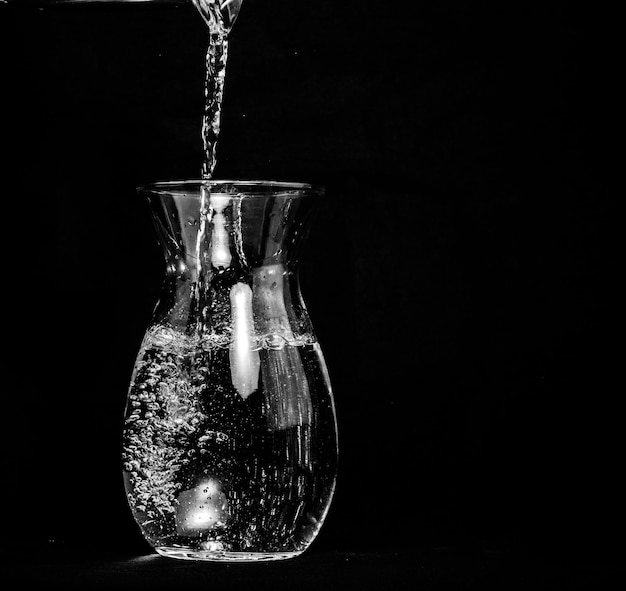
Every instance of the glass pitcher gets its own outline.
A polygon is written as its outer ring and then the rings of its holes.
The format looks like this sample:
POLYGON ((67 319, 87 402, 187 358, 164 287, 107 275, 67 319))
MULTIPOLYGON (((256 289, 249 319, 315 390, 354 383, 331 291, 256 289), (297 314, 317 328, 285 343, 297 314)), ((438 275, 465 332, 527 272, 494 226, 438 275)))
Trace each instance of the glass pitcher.
POLYGON ((0 0, 0 4, 8 4, 16 6, 28 6, 43 7, 59 5, 109 4, 163 4, 180 5, 193 3, 210 26, 216 23, 223 24, 228 31, 231 28, 235 21, 239 13, 243 0, 0 0))
POLYGON ((140 349, 129 388, 123 440, 124 481, 131 510, 145 538, 161 555, 186 559, 237 561, 276 560, 297 556, 311 544, 324 521, 334 490, 337 465, 337 437, 333 396, 324 360, 301 295, 298 280, 298 254, 322 191, 303 184, 233 181, 187 181, 159 183, 140 188, 140 193, 147 198, 166 260, 166 274, 159 302, 140 349))

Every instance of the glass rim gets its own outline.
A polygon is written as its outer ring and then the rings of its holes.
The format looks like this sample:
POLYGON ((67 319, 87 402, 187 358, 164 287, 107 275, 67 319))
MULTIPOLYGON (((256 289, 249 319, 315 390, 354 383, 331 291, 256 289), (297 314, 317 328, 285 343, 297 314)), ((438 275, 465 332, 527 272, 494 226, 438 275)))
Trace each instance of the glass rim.
POLYGON ((138 193, 169 193, 194 189, 198 189, 203 186, 207 186, 211 189, 226 186, 236 189, 241 188, 243 193, 272 193, 288 191, 309 193, 323 195, 325 191, 325 187, 308 183, 287 181, 247 179, 186 179, 178 180, 158 181, 139 185, 136 189, 138 193))

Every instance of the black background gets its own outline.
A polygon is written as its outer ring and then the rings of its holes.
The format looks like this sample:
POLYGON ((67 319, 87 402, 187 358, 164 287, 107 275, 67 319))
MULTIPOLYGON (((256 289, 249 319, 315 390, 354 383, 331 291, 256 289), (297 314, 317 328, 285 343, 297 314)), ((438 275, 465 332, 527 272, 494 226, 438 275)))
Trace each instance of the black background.
MULTIPOLYGON (((246 0, 232 35, 216 177, 292 180, 324 184, 328 191, 302 263, 302 287, 334 384, 340 434, 340 475, 334 504, 311 552, 404 552, 411 549, 438 548, 574 563, 619 564, 624 551, 622 360, 613 341, 618 335, 611 277, 622 269, 614 261, 613 207, 606 183, 613 124, 611 80, 616 77, 608 25, 613 17, 570 5, 485 7, 439 3, 318 0, 246 0)), ((148 552, 125 504, 119 461, 122 414, 134 359, 159 291, 164 268, 145 204, 135 194, 135 185, 151 181, 199 177, 202 159, 201 122, 207 28, 191 6, 1 7, 3 99, 2 134, 6 144, 2 185, 5 349, 3 433, 4 544, 45 553, 58 548, 102 549, 141 554, 148 552)))

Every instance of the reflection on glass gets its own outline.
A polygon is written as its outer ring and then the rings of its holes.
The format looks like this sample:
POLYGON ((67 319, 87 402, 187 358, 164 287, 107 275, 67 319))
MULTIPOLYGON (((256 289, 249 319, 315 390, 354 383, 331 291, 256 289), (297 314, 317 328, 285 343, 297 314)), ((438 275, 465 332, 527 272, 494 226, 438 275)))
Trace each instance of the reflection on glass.
POLYGON ((230 295, 232 323, 232 330, 230 348, 230 361, 232 384, 239 394, 245 399, 258 388, 260 360, 259 362, 259 352, 255 348, 253 315, 252 310, 252 291, 246 283, 238 283, 231 288, 230 295))
POLYGON ((226 496, 222 493, 219 481, 211 478, 191 489, 180 492, 177 497, 177 505, 175 521, 177 534, 184 536, 190 536, 197 537, 208 531, 223 528, 228 518, 228 504, 226 496))
POLYGON ((269 425, 272 430, 280 430, 291 426, 309 424, 312 411, 308 381, 297 348, 292 345, 296 342, 285 302, 286 287, 285 283, 289 281, 289 274, 283 263, 262 266, 253 270, 253 293, 257 332, 265 337, 265 346, 261 353, 261 370, 264 383, 268 385, 266 401, 269 425))

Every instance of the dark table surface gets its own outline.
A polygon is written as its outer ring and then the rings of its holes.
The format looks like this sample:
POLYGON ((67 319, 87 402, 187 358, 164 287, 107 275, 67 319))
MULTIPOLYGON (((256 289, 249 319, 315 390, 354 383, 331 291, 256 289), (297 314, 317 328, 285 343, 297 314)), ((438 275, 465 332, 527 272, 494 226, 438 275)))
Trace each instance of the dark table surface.
POLYGON ((626 589, 626 572, 616 559, 604 560, 598 555, 589 560, 579 557, 541 557, 516 549, 439 546, 421 546, 401 551, 365 551, 355 552, 314 548, 297 558, 281 562, 246 564, 227 564, 173 560, 161 557, 147 550, 116 552, 101 550, 92 551, 50 542, 48 546, 29 551, 4 552, 3 579, 23 588, 52 588, 133 587, 182 588, 186 586, 209 585, 214 589, 406 589, 538 589, 542 590, 581 589, 626 589))

